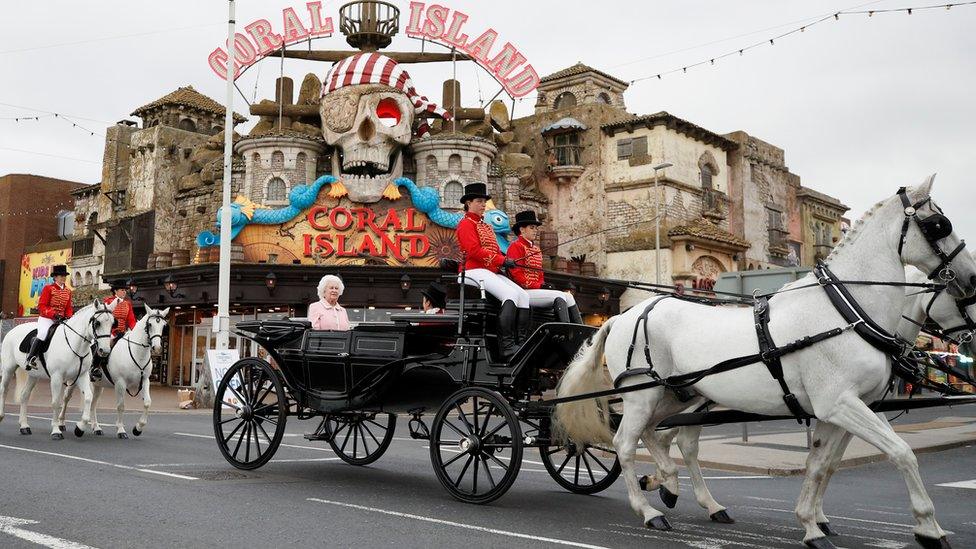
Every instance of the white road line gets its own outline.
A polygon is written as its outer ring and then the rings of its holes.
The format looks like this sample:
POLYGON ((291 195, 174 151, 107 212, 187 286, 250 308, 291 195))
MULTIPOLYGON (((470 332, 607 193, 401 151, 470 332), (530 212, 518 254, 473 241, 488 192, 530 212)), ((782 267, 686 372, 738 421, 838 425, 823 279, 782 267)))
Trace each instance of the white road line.
POLYGON ((95 549, 90 546, 51 536, 19 528, 20 525, 37 524, 39 521, 4 516, 0 516, 0 533, 8 534, 28 542, 54 549, 95 549))
POLYGON ((66 454, 32 449, 2 444, 0 444, 0 448, 3 448, 58 457, 80 461, 127 470, 135 471, 152 474, 189 480, 200 480, 195 477, 160 471, 156 471, 118 464, 66 454))
POLYGON ((307 498, 307 501, 355 509, 426 522, 470 530, 523 539, 545 542, 560 545, 593 549, 609 549, 607 547, 546 537, 501 530, 429 517, 359 505, 316 498, 307 498))
POLYGON ((937 484, 937 486, 942 487, 959 488, 972 489, 976 489, 976 479, 972 480, 947 483, 937 484))
MULTIPOLYGON (((280 446, 284 447, 322 451, 334 453, 331 449, 327 448, 297 445, 281 443, 280 446)), ((179 432, 173 432, 174 435, 197 438, 209 439, 215 441, 214 435, 204 435, 179 432)))
MULTIPOLYGON (((826 515, 829 519, 845 520, 879 525, 899 527, 903 528, 914 529, 915 525, 906 524, 855 518, 851 517, 826 515)), ((779 512, 792 514, 796 514, 794 510, 790 510, 750 506, 742 506, 740 507, 779 512)), ((946 529, 946 533, 950 535, 955 533, 946 529)))

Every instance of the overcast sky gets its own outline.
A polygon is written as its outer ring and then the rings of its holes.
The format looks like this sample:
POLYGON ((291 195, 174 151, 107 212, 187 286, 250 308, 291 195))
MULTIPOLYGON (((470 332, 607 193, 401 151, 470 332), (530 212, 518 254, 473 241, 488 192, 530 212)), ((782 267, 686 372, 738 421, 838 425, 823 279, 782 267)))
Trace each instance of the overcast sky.
MULTIPOLYGON (((624 94, 629 112, 642 114, 665 110, 718 133, 742 130, 785 149, 788 167, 809 187, 839 197, 857 215, 901 185, 919 183, 927 174, 938 172, 934 194, 962 235, 976 240, 976 222, 973 218, 974 161, 976 6, 949 9, 840 17, 767 45, 699 68, 636 83, 624 94)), ((0 119, 55 111, 71 116, 97 134, 138 107, 187 84, 223 103, 224 85, 207 66, 207 55, 226 37, 226 2, 111 0, 92 2, 38 0, 30 2, 4 2, 0 10, 0 119)), ((711 58, 770 38, 833 12, 846 9, 880 9, 930 5, 927 0, 834 1, 771 0, 767 1, 508 1, 479 2, 446 0, 442 3, 471 15, 464 32, 474 36, 491 26, 520 49, 542 76, 581 61, 628 81, 711 58)), ((32 173, 92 183, 100 180, 103 141, 53 117, 34 121, 0 120, 0 173, 32 173)), ((304 2, 291 0, 237 0, 238 27, 264 17, 280 32, 282 7, 293 6, 306 22, 304 2)), ((271 98, 280 63, 276 58, 252 67, 238 82, 247 98, 271 98)), ((466 107, 492 96, 499 87, 472 64, 457 64, 466 107)), ((421 93, 439 98, 441 82, 451 74, 450 63, 409 68, 421 93)), ((308 71, 324 75, 329 65, 286 60, 283 70, 299 84, 308 71)), ((344 38, 339 34, 312 43, 315 49, 346 49, 344 38)), ((390 49, 416 50, 420 43, 405 37, 402 31, 390 49)), ((516 115, 531 113, 534 95, 518 103, 516 115)), ((338 26, 338 3, 327 0, 322 5, 338 26)), ((408 1, 394 1, 402 9, 401 27, 407 26, 408 1)), ((242 96, 235 95, 235 111, 247 113, 242 96)))

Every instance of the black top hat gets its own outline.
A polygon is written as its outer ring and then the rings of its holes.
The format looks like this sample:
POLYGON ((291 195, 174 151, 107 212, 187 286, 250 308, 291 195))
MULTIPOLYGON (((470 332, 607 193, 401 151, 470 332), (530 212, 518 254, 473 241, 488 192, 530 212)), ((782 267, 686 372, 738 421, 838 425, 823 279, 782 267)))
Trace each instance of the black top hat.
POLYGON ((535 210, 528 210, 526 211, 518 212, 515 217, 515 222, 512 226, 513 231, 518 231, 521 227, 531 225, 540 226, 544 223, 538 220, 535 210))
POLYGON ((68 273, 66 265, 55 265, 51 272, 51 277, 58 276, 68 276, 68 273))
POLYGON ((109 283, 112 291, 123 289, 127 289, 127 284, 125 280, 121 279, 116 279, 109 283))
POLYGON ((485 183, 472 183, 464 186, 464 193, 460 200, 462 204, 469 200, 472 200, 478 198, 490 199, 491 197, 487 192, 487 187, 485 183))
POLYGON ((439 308, 444 308, 446 305, 446 290, 443 285, 438 282, 432 282, 428 287, 421 291, 422 295, 428 298, 432 305, 439 308))

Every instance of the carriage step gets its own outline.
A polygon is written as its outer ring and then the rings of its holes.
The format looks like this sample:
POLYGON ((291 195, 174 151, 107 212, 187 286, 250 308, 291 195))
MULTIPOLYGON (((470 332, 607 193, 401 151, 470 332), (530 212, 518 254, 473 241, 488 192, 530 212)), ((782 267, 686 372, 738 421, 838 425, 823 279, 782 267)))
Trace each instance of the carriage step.
POLYGON ((331 437, 325 433, 319 433, 306 433, 303 435, 304 439, 311 441, 329 441, 331 437))

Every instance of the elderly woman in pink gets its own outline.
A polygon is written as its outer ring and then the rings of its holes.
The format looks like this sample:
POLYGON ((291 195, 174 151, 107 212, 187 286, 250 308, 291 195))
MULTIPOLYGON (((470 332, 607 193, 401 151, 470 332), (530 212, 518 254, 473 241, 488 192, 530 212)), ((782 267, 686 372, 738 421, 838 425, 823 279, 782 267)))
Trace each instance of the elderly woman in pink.
POLYGON ((314 330, 350 330, 350 325, 346 310, 337 301, 344 291, 344 285, 340 278, 334 275, 326 275, 320 281, 317 289, 320 300, 310 305, 308 311, 308 317, 314 330))

